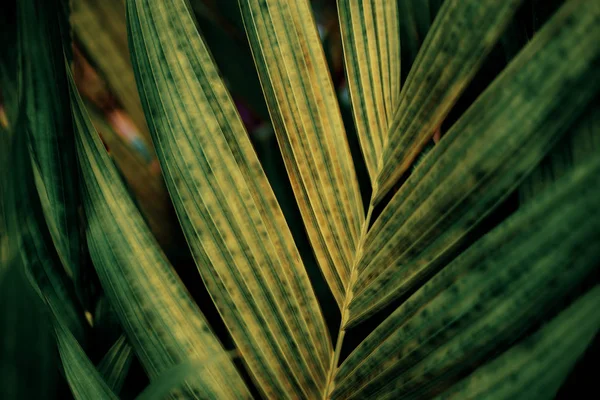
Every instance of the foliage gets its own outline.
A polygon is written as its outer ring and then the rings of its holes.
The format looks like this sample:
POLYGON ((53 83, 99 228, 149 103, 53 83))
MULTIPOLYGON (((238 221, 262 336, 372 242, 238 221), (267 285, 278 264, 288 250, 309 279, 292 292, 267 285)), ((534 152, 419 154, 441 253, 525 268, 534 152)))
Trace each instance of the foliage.
POLYGON ((553 1, 538 14, 524 37, 518 27, 530 0, 375 1, 337 0, 335 10, 343 52, 336 61, 335 36, 322 39, 309 0, 188 1, 184 0, 73 0, 70 28, 67 2, 60 0, 21 0, 17 3, 16 32, 4 35, 18 54, 17 62, 3 58, 0 71, 6 112, 2 129, 2 223, 0 284, 22 271, 40 298, 52 327, 64 377, 74 398, 304 398, 308 399, 417 398, 553 398, 600 329, 598 276, 600 256, 600 175, 598 107, 600 84, 600 4, 593 0, 553 1), (137 376, 150 381, 145 389, 130 382, 137 376), (335 73, 343 58, 345 78, 335 73), (130 123, 139 131, 119 130, 130 123))

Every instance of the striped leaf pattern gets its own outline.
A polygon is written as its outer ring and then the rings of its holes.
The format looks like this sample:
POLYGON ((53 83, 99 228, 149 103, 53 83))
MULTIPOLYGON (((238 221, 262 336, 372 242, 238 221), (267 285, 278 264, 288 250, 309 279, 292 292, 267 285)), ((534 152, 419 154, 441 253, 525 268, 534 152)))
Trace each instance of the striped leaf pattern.
POLYGON ((77 215, 78 194, 77 187, 77 175, 70 173, 76 167, 76 162, 71 119, 69 108, 68 87, 63 65, 63 45, 58 19, 61 5, 59 0, 18 0, 18 18, 20 30, 20 91, 25 112, 23 134, 29 135, 35 180, 48 228, 61 261, 68 274, 74 278, 78 277, 79 254, 80 248, 77 215))
MULTIPOLYGON (((82 194, 88 224, 87 235, 90 254, 101 283, 135 351, 151 380, 156 379, 161 373, 177 363, 191 359, 206 359, 226 352, 223 348, 163 254, 128 194, 89 119, 72 80, 70 84, 77 149, 82 176, 82 194)), ((236 369, 227 357, 223 357, 218 366, 187 381, 180 395, 188 398, 247 398, 249 394, 236 369)))
POLYGON ((77 400, 118 399, 118 397, 111 389, 89 359, 73 335, 62 321, 60 316, 56 315, 54 320, 55 332, 57 340, 58 349, 64 368, 64 373, 74 398, 77 400))
POLYGON ((363 256, 358 265, 358 277, 350 306, 350 325, 358 322, 414 287, 439 268, 439 263, 447 252, 464 243, 473 227, 511 192, 542 158, 600 88, 600 73, 596 65, 600 52, 596 42, 600 9, 593 1, 574 1, 566 4, 560 11, 466 112, 429 154, 387 206, 368 234, 364 243, 363 256))
POLYGON ((399 15, 396 1, 356 0, 339 0, 337 3, 349 89, 356 127, 369 174, 373 182, 376 177, 377 164, 382 152, 383 145, 400 92, 400 52, 399 15))
POLYGON ((349 282, 354 255, 357 248, 364 217, 362 202, 345 132, 335 94, 308 0, 289 1, 285 0, 250 0, 239 2, 244 23, 278 141, 307 232, 320 267, 338 304, 342 308, 349 282))
POLYGON ((98 371, 110 389, 118 394, 127 376, 128 371, 134 356, 131 346, 129 345, 125 336, 121 335, 111 348, 107 352, 98 365, 98 371))
POLYGON ((477 242, 423 286, 374 330, 344 362, 338 370, 333 398, 361 398, 396 399, 410 396, 424 398, 445 387, 472 365, 488 356, 499 346, 512 340, 547 313, 558 300, 579 284, 595 270, 600 252, 600 247, 588 244, 600 241, 600 221, 597 200, 600 195, 600 160, 596 159, 575 170, 559 182, 549 192, 515 214, 477 242))
POLYGON ((584 352, 600 329, 600 314, 597 309, 600 302, 600 286, 597 285, 537 332, 491 362, 482 367, 440 396, 435 400, 464 400, 485 398, 490 400, 513 399, 550 399, 555 397, 560 386, 578 359, 584 352))
POLYGON ((131 44, 135 61, 134 66, 143 104, 171 196, 200 273, 255 381, 268 398, 315 398, 324 386, 331 352, 331 345, 320 309, 301 260, 281 211, 257 158, 236 109, 220 77, 205 43, 198 33, 185 2, 181 0, 145 0, 127 2, 131 44))
POLYGON ((438 128, 493 46, 522 0, 446 0, 442 6, 419 52, 400 95, 400 101, 393 115, 390 129, 386 137, 380 170, 374 186, 374 201, 378 202, 410 166, 422 148, 438 128))

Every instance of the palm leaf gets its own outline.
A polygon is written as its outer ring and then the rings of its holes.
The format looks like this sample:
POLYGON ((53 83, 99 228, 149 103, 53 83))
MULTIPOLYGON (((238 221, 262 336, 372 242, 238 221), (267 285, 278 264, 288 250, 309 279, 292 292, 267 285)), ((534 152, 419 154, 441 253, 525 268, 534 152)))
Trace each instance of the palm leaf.
POLYGON ((600 193, 600 160, 593 160, 564 177, 549 192, 515 214, 477 242, 434 277, 398 308, 347 358, 338 370, 333 398, 400 398, 404 396, 427 397, 446 386, 476 363, 482 361, 505 343, 513 341, 536 321, 544 317, 556 302, 578 285, 596 268, 600 247, 590 244, 600 240, 600 220, 597 208, 597 200, 600 193))
MULTIPOLYGON (((76 140, 82 176, 82 185, 85 210, 88 221, 87 237, 91 257, 101 282, 137 355, 145 368, 151 380, 157 379, 161 373, 178 363, 190 359, 203 359, 225 352, 181 282, 165 258, 128 194, 89 119, 72 80, 70 86, 73 106, 74 122, 77 131, 76 140)), ((192 398, 205 397, 225 397, 248 398, 247 390, 232 363, 224 357, 217 367, 207 373, 199 372, 193 379, 189 379, 182 390, 184 395, 192 398)))
POLYGON ((7 212, 10 217, 7 226, 7 234, 20 251, 14 251, 20 258, 21 266, 34 290, 44 302, 52 306, 57 314, 61 316, 63 322, 77 339, 83 342, 85 337, 86 323, 84 319, 83 309, 76 295, 74 286, 64 270, 45 222, 42 206, 34 182, 32 164, 28 147, 28 137, 22 133, 25 125, 20 117, 14 123, 14 131, 10 155, 11 175, 8 185, 7 212))
POLYGON ((380 1, 340 0, 337 4, 350 94, 356 127, 371 180, 375 180, 378 167, 377 163, 382 152, 384 142, 400 91, 400 38, 398 24, 399 16, 395 1, 384 2, 380 1))
POLYGON ((62 321, 60 315, 56 314, 54 320, 55 333, 57 340, 59 353, 62 360, 63 369, 73 395, 76 400, 111 399, 119 399, 107 384, 87 356, 75 338, 70 331, 62 321))
POLYGON ((572 167, 596 155, 600 147, 600 101, 596 99, 572 127, 567 135, 557 142, 544 160, 536 167, 519 188, 520 201, 525 203, 545 189, 572 167))
POLYGON ((581 112, 600 86, 599 70, 595 65, 600 49, 596 44, 598 28, 596 23, 600 10, 592 1, 576 1, 567 3, 469 109, 429 154, 387 206, 368 234, 364 244, 363 256, 358 265, 358 278, 353 290, 348 326, 355 324, 401 295, 408 292, 438 269, 445 255, 466 241, 472 228, 512 191, 581 112))
POLYGON ((394 113, 382 157, 382 164, 373 191, 374 202, 378 202, 396 182, 409 167, 427 141, 431 138, 463 91, 471 80, 500 35, 522 0, 487 0, 483 1, 463 0, 448 0, 443 4, 433 24, 413 65, 400 95, 400 101, 394 113))
POLYGON ((596 286, 533 335, 485 365, 441 395, 438 400, 454 399, 458 400, 471 399, 550 399, 555 397, 558 390, 577 360, 584 352, 600 329, 600 314, 597 309, 600 302, 600 286, 596 286))
POLYGON ((288 396, 311 397, 319 393, 323 386, 331 352, 326 327, 313 291, 288 228, 239 117, 202 38, 198 34, 186 3, 180 0, 128 2, 128 11, 136 73, 143 103, 170 193, 200 273, 254 379, 267 396, 277 398, 288 396))
POLYGON ((18 12, 21 60, 20 64, 22 101, 25 109, 24 129, 31 138, 30 144, 36 184, 46 221, 57 252, 68 274, 77 280, 79 275, 78 271, 80 246, 77 217, 78 195, 76 174, 69 173, 75 169, 76 161, 69 105, 67 82, 63 66, 63 53, 62 38, 58 20, 61 5, 58 0, 18 0, 18 12))
POLYGON ((239 2, 246 30, 278 141, 307 232, 318 262, 338 305, 342 308, 345 296, 350 280, 350 271, 364 220, 362 202, 344 128, 326 62, 312 14, 307 0, 290 2, 283 0, 253 0, 239 2))
POLYGON ((97 367, 98 371, 110 389, 115 393, 119 393, 127 375, 130 366, 134 356, 131 346, 129 345, 125 336, 121 335, 101 360, 97 367))

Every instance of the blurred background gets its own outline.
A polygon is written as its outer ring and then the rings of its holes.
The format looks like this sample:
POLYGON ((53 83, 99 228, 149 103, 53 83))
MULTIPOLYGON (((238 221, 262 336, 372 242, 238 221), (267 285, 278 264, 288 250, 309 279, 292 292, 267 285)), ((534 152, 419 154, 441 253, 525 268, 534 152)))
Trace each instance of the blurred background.
MULTIPOLYGON (((70 0, 70 9, 66 6, 64 11, 72 26, 74 76, 94 124, 128 188, 158 241, 227 348, 234 347, 202 283, 181 232, 161 175, 137 92, 129 54, 125 18, 125 0, 70 0)), ((334 333, 340 321, 339 313, 313 258, 279 151, 243 27, 236 0, 190 0, 198 25, 228 86, 264 168, 285 214, 321 303, 333 305, 322 309, 334 333)), ((16 266, 11 265, 12 256, 6 233, 3 200, 0 209, 0 268, 0 399, 37 399, 70 398, 70 392, 62 376, 51 330, 40 302, 16 266)), ((558 0, 527 0, 471 84, 423 152, 427 153, 476 98, 562 2, 558 0)), ((312 0, 312 5, 349 138, 365 203, 369 196, 368 178, 354 129, 344 72, 343 59, 335 0, 312 0)), ((98 363, 122 333, 103 295, 92 267, 88 263, 79 283, 87 290, 80 294, 90 315, 90 328, 82 345, 93 362, 98 363)), ((443 0, 397 0, 401 14, 402 82, 406 79, 420 46, 443 0)), ((2 73, 8 74, 16 58, 14 48, 16 27, 15 0, 10 0, 2 6, 0 26, 2 30, 2 73)), ((570 398, 575 387, 592 389, 591 370, 599 347, 597 338, 586 356, 577 366, 559 393, 559 398, 570 398)), ((138 362, 133 357, 121 395, 131 399, 149 383, 138 362)), ((0 90, 0 128, 11 125, 9 106, 17 91, 4 78, 0 90)), ((523 191, 517 190, 486 222, 481 229, 487 231, 519 206, 523 191)), ((3 177, 11 174, 6 155, 8 139, 2 129, 0 171, 3 177)), ((369 327, 358 327, 353 337, 360 342, 369 327)), ((352 340, 348 342, 346 352, 353 348, 352 340)), ((6 179, 1 189, 6 192, 6 179)))

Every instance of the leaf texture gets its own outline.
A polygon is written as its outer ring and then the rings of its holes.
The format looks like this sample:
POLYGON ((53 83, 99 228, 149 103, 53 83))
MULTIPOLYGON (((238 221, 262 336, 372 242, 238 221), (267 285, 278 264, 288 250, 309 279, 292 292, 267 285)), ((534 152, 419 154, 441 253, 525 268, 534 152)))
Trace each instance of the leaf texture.
POLYGON ((25 110, 24 129, 30 137, 31 156, 33 163, 35 181, 48 227, 61 261, 68 274, 77 280, 80 257, 79 231, 77 218, 78 194, 76 175, 71 173, 76 165, 76 160, 69 103, 68 90, 63 58, 63 43, 58 21, 61 6, 57 0, 18 0, 18 18, 20 29, 20 66, 22 99, 25 110))
MULTIPOLYGON (((75 127, 77 131, 76 140, 82 176, 82 195, 88 221, 87 236, 91 257, 103 288, 109 299, 133 348, 152 381, 175 364, 191 359, 203 359, 225 351, 173 269, 166 259, 128 194, 89 119, 74 84, 71 79, 71 92, 75 127)), ((219 365, 207 373, 203 371, 187 382, 180 395, 186 398, 248 398, 249 394, 241 378, 233 365, 226 357, 219 365)))
POLYGON ((376 178, 378 160, 382 153, 383 145, 400 92, 400 52, 399 15, 396 1, 354 0, 339 0, 337 3, 348 83, 355 123, 365 161, 372 181, 376 178))
POLYGON ((522 0, 446 0, 442 6, 419 52, 400 95, 399 103, 394 113, 384 149, 378 177, 374 185, 374 202, 378 202, 410 166, 425 144, 433 135, 471 80, 488 53, 492 48, 522 0))
POLYGON ((472 374, 438 397, 437 400, 465 400, 486 398, 490 400, 513 399, 523 400, 534 399, 553 399, 576 362, 593 340, 600 328, 600 314, 597 309, 600 302, 600 286, 596 286, 530 337, 524 340, 494 360, 479 368, 472 374))
POLYGON ((338 370, 333 398, 376 398, 381 399, 426 398, 451 384, 474 365, 518 338, 520 334, 544 317, 560 299, 577 286, 595 270, 600 252, 600 221, 597 200, 600 193, 600 159, 583 165, 565 177, 543 196, 520 210, 473 245, 429 281, 395 311, 364 340, 343 363, 338 370))
POLYGON ((59 352, 62 362, 64 372, 71 391, 76 400, 118 399, 118 397, 107 384, 87 356, 75 338, 64 324, 59 316, 55 314, 55 319, 54 323, 59 352))
POLYGON ((119 393, 125 380, 134 356, 131 346, 129 345, 125 336, 121 335, 117 341, 111 347, 102 359, 98 365, 98 371, 110 389, 115 393, 119 393))
POLYGON ((181 0, 156 1, 146 0, 128 2, 128 15, 135 70, 143 104, 156 148, 177 213, 200 273, 243 358, 259 387, 268 398, 313 398, 321 392, 332 351, 325 324, 310 282, 283 216, 254 151, 236 109, 220 77, 204 41, 198 33, 185 2, 181 0))
POLYGON ((597 67, 600 54, 600 48, 595 44, 600 36, 599 23, 600 9, 595 2, 583 0, 567 3, 480 97, 432 150, 386 207, 367 235, 350 306, 349 326, 355 324, 401 295, 417 287, 425 278, 438 269, 444 258, 468 240, 468 233, 521 182, 585 108, 586 104, 600 88, 600 71, 597 67))
POLYGON ((20 134, 24 126, 21 118, 15 121, 15 132, 20 132, 13 135, 10 157, 11 174, 7 198, 7 210, 10 215, 7 234, 11 239, 17 242, 18 252, 25 274, 37 295, 60 315, 65 325, 77 339, 83 343, 87 323, 84 320, 82 307, 76 295, 74 287, 62 265, 45 222, 44 216, 34 181, 27 135, 20 134))
POLYGON ((555 181, 576 165, 598 154, 600 147, 600 99, 597 99, 590 104, 585 112, 562 139, 556 143, 550 152, 525 180, 519 188, 519 195, 521 203, 525 203, 530 199, 542 192, 555 181))
POLYGON ((350 273, 364 218, 364 214, 356 176, 339 108, 310 6, 307 0, 290 1, 284 0, 252 0, 239 2, 246 30, 280 148, 309 238, 322 272, 341 309, 350 279, 350 273))

